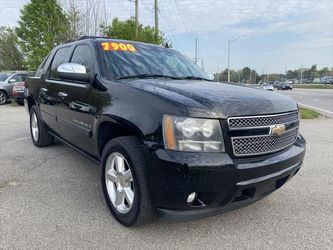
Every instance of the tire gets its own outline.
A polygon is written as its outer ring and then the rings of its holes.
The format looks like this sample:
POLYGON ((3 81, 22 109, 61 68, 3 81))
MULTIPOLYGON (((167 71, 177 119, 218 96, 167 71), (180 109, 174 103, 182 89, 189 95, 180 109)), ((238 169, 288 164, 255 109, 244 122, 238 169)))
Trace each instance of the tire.
POLYGON ((6 92, 2 90, 0 90, 0 105, 2 105, 6 104, 8 100, 8 96, 6 92))
POLYGON ((53 144, 54 140, 53 136, 52 136, 48 133, 46 128, 44 124, 43 124, 41 120, 38 112, 36 106, 33 106, 30 111, 30 128, 31 136, 33 143, 36 147, 45 147, 53 144))
POLYGON ((155 216, 155 210, 152 204, 151 195, 148 187, 147 176, 147 164, 145 160, 145 154, 137 138, 132 136, 116 138, 107 143, 103 150, 101 164, 101 180, 104 196, 108 206, 112 214, 117 221, 126 226, 146 224, 152 221, 155 216), (123 172, 116 170, 122 167, 113 166, 113 162, 118 162, 119 158, 117 157, 123 158, 124 164, 123 172), (114 176, 121 176, 128 181, 118 180, 119 177, 113 179, 114 176), (128 170, 130 170, 132 179, 124 176, 129 176, 128 170), (123 190, 123 195, 119 192, 119 190, 123 190), (129 195, 132 189, 133 196, 129 195), (123 197, 118 199, 118 203, 116 197, 123 197), (107 172, 109 177, 105 177, 107 172))

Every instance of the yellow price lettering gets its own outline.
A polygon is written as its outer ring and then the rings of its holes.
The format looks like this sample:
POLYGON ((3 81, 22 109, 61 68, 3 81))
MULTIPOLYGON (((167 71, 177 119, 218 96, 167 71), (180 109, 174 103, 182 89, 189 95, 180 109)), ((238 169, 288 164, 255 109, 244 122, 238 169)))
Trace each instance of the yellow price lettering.
POLYGON ((107 42, 103 42, 105 43, 101 43, 102 49, 106 51, 110 50, 109 49, 109 43, 107 42))
POLYGON ((126 45, 122 43, 119 43, 119 46, 121 50, 126 51, 128 50, 126 45))
POLYGON ((136 48, 133 45, 125 43, 108 42, 105 42, 101 43, 101 46, 104 51, 125 51, 136 52, 136 48))
POLYGON ((136 48, 132 45, 131 44, 127 44, 127 49, 132 52, 135 52, 136 50, 136 48))
POLYGON ((111 43, 112 49, 116 51, 119 50, 119 46, 118 43, 111 43))

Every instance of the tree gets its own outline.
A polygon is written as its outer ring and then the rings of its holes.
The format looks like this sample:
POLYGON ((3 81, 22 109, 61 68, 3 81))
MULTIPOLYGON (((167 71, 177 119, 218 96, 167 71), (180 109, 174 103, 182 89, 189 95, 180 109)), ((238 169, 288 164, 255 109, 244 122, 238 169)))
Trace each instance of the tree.
POLYGON ((114 18, 111 25, 109 26, 101 26, 102 33, 112 38, 118 39, 133 40, 149 43, 161 45, 165 43, 165 40, 162 32, 159 32, 156 36, 156 32, 154 28, 149 26, 144 26, 141 24, 139 24, 139 36, 137 39, 135 36, 135 21, 133 17, 127 20, 123 21, 122 21, 117 18, 114 18))
POLYGON ((69 22, 69 28, 68 26, 69 35, 70 39, 74 40, 84 35, 91 36, 97 36, 100 32, 100 28, 102 21, 104 15, 104 22, 106 22, 106 11, 104 7, 104 14, 101 8, 101 1, 97 0, 88 0, 84 1, 80 0, 65 0, 67 1, 62 1, 62 5, 69 22))
POLYGON ((248 67, 244 67, 242 70, 241 75, 241 79, 245 80, 246 82, 250 80, 251 69, 248 67))
POLYGON ((19 44, 24 54, 25 63, 28 69, 35 69, 39 66, 43 59, 54 47, 67 41, 68 41, 68 20, 56 0, 31 0, 31 2, 25 5, 21 10, 21 15, 19 25, 16 30, 16 32, 19 38, 19 44))
POLYGON ((20 70, 24 69, 23 62, 23 57, 21 52, 18 46, 18 41, 17 37, 15 33, 11 28, 5 27, 0 27, 0 70, 20 70))
POLYGON ((83 36, 82 17, 82 15, 75 1, 73 0, 69 0, 68 5, 66 5, 65 9, 65 13, 68 19, 68 38, 71 40, 76 40, 82 36, 83 36))

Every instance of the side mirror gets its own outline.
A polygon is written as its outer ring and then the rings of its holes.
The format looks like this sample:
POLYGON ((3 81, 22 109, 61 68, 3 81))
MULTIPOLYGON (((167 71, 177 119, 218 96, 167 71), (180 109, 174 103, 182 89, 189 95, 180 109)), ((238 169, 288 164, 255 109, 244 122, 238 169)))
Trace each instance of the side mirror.
POLYGON ((65 63, 58 66, 57 71, 60 78, 61 79, 79 81, 88 83, 90 79, 90 74, 86 72, 86 67, 82 65, 74 63, 65 63))
POLYGON ((11 79, 10 78, 9 83, 13 83, 16 82, 16 79, 11 79))

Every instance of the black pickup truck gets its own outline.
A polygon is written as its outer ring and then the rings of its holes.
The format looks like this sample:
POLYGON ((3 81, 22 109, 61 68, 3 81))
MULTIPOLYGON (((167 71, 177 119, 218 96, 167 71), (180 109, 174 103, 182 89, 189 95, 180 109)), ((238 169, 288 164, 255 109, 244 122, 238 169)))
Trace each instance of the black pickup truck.
POLYGON ((238 85, 212 82, 204 72, 174 49, 137 42, 104 38, 82 38, 77 41, 58 46, 47 57, 33 76, 26 80, 27 94, 25 104, 30 114, 30 126, 32 141, 36 147, 50 146, 55 138, 69 145, 99 164, 101 169, 101 180, 104 196, 113 216, 124 225, 129 226, 147 222, 159 215, 170 220, 181 221, 201 218, 244 206, 259 200, 278 189, 294 176, 300 168, 305 154, 305 140, 299 133, 299 117, 298 106, 292 99, 280 94, 238 85))

